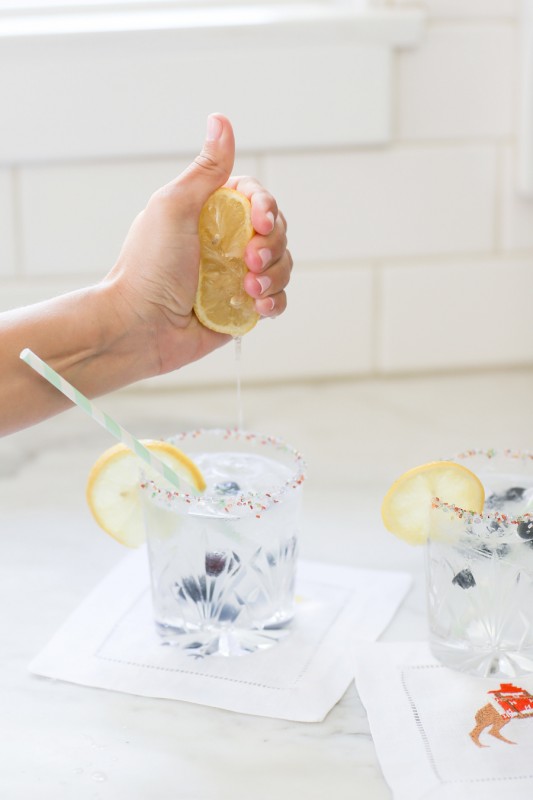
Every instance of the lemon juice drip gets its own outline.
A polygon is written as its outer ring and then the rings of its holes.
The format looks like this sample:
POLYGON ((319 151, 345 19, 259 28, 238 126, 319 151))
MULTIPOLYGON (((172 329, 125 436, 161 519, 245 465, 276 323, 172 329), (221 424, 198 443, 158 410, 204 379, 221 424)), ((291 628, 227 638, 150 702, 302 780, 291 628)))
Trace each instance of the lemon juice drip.
POLYGON ((234 337, 234 348, 236 371, 236 392, 237 414, 237 427, 240 431, 244 429, 244 415, 242 395, 242 337, 234 337))

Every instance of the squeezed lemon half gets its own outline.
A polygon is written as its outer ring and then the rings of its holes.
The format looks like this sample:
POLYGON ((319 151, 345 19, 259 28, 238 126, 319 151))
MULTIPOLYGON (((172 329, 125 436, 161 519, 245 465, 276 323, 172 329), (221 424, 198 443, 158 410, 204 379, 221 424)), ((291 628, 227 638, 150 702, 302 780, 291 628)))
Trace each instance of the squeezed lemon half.
POLYGON ((199 282, 194 307, 196 315, 201 323, 212 330, 237 337, 251 331, 260 317, 255 310, 254 300, 244 290, 243 282, 247 269, 244 259, 244 251, 254 232, 251 217, 251 206, 249 201, 241 192, 222 186, 205 203, 200 214, 199 224, 200 254, 199 282))
POLYGON ((437 497, 442 501, 476 513, 482 513, 485 497, 484 487, 477 476, 461 464, 448 461, 436 461, 410 469, 398 478, 389 489, 383 501, 381 511, 384 524, 389 531, 410 544, 422 544, 426 542, 431 528, 431 510, 432 500, 437 497))
MULTIPOLYGON (((117 444, 107 450, 96 460, 89 473, 86 489, 86 497, 89 508, 95 520, 102 529, 122 544, 132 548, 140 546, 145 539, 139 488, 141 463, 136 455, 123 444, 117 444)), ((184 491, 187 486, 199 492, 205 490, 205 481, 198 467, 179 449, 167 442, 156 440, 142 440, 143 444, 170 467, 184 482, 184 491)), ((143 464, 143 468, 148 475, 156 473, 148 466, 143 464)))

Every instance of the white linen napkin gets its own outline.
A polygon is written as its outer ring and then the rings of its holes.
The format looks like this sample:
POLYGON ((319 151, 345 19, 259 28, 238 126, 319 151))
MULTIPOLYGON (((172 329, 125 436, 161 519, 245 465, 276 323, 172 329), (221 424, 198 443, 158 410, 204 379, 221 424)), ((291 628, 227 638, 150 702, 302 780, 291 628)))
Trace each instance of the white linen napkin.
POLYGON ((396 800, 419 800, 424 797, 433 800, 531 800, 533 796, 533 675, 506 679, 473 677, 444 667, 433 657, 427 643, 365 643, 358 648, 355 659, 356 686, 368 714, 370 727, 383 772, 396 800), (496 738, 494 733, 505 738, 496 738))
POLYGON ((296 593, 299 600, 296 615, 286 635, 273 647, 244 656, 230 658, 211 656, 198 660, 174 647, 162 644, 153 626, 146 552, 143 548, 124 559, 89 595, 29 666, 31 672, 52 678, 145 696, 182 700, 244 713, 300 721, 320 721, 340 698, 353 679, 353 644, 356 639, 372 640, 378 637, 394 615, 409 587, 411 580, 405 573, 365 570, 305 562, 299 562, 296 593))

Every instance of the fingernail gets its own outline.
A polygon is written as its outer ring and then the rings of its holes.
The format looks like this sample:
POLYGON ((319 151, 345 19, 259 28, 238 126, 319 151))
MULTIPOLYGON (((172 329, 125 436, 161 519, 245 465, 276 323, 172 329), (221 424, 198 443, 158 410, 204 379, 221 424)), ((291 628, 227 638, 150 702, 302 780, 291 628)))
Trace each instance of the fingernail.
POLYGON ((270 249, 266 248, 262 248, 258 251, 258 255, 260 256, 262 268, 265 268, 270 261, 272 257, 272 253, 270 249))
POLYGON ((261 294, 262 294, 271 286, 272 282, 271 278, 267 276, 260 276, 262 277, 257 277, 256 279, 259 284, 261 288, 261 294))
POLYGON ((219 139, 221 135, 222 131, 222 124, 221 120, 217 117, 213 115, 209 115, 207 119, 207 123, 206 138, 207 141, 215 141, 219 139))
POLYGON ((273 230, 275 223, 275 218, 273 212, 269 211, 266 215, 267 219, 269 219, 271 223, 271 230, 273 230))

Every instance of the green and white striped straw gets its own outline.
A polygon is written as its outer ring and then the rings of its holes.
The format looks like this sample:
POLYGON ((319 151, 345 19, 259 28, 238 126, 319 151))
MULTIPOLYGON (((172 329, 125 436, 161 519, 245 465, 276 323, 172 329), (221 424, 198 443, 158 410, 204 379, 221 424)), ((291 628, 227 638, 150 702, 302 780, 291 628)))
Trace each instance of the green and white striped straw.
POLYGON ((97 406, 33 352, 26 347, 20 354, 20 358, 45 379, 109 432, 113 436, 123 443, 146 463, 152 467, 177 489, 183 489, 179 476, 166 464, 158 458, 137 439, 106 413, 100 410, 97 406))

